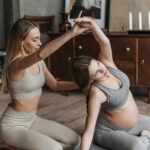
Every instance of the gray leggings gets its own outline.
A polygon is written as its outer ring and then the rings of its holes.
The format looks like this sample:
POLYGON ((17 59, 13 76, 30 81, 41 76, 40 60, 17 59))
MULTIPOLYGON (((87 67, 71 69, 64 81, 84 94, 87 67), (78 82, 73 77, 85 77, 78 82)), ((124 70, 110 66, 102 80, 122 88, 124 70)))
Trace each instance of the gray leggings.
POLYGON ((7 143, 16 147, 27 150, 58 150, 67 149, 71 150, 76 148, 79 147, 80 139, 79 135, 72 130, 68 128, 53 121, 48 120, 44 119, 41 118, 36 115, 36 112, 32 112, 28 113, 24 112, 18 112, 13 109, 14 108, 8 107, 4 113, 1 119, 0 126, 2 137, 3 140, 7 143))
POLYGON ((126 129, 120 128, 110 123, 107 119, 102 116, 99 117, 97 121, 94 138, 96 143, 106 148, 106 149, 113 150, 150 150, 150 136, 139 136, 141 131, 144 130, 149 130, 150 132, 150 117, 142 115, 140 115, 139 120, 135 127, 130 129, 126 129))

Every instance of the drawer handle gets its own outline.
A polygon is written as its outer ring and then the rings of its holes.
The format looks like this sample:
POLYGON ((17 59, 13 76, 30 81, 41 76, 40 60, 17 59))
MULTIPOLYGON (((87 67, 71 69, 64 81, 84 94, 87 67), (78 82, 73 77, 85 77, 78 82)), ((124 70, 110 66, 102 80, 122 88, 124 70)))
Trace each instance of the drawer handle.
POLYGON ((144 65, 145 64, 145 60, 143 58, 141 61, 141 65, 144 65))
POLYGON ((67 61, 70 63, 72 59, 71 57, 68 57, 67 61))
POLYGON ((82 44, 81 46, 80 44, 78 47, 79 50, 82 50, 83 48, 82 44))
POLYGON ((130 47, 126 47, 126 51, 129 52, 130 51, 130 47))
POLYGON ((119 62, 118 67, 121 67, 123 65, 120 63, 119 62))

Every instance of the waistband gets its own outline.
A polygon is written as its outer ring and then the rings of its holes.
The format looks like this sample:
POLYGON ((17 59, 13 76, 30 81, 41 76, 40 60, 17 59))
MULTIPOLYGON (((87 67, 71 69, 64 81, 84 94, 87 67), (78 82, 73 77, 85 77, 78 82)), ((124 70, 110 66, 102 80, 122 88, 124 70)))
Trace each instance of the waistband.
POLYGON ((37 117, 36 115, 36 111, 28 112, 21 112, 17 111, 11 107, 9 106, 8 106, 3 114, 1 119, 0 122, 0 126, 3 127, 7 127, 11 128, 15 126, 15 127, 19 127, 19 126, 21 127, 30 128, 32 123, 36 118, 37 117))
POLYGON ((4 114, 4 116, 7 115, 12 116, 10 115, 18 117, 19 119, 19 117, 24 118, 24 117, 27 118, 34 117, 36 115, 36 111, 28 112, 21 112, 16 110, 10 106, 8 106, 4 112, 3 116, 4 114))
POLYGON ((101 125, 106 127, 112 130, 117 130, 126 131, 127 132, 131 130, 133 128, 123 128, 116 125, 109 121, 104 115, 100 115, 97 120, 97 125, 100 126, 98 125, 102 126, 101 125))

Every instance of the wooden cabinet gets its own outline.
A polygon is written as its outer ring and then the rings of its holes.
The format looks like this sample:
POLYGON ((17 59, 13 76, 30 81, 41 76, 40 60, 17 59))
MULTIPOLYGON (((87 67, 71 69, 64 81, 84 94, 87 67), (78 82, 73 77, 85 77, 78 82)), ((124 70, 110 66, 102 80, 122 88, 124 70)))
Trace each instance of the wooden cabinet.
POLYGON ((138 84, 141 85, 145 85, 149 86, 150 84, 150 69, 149 71, 150 63, 150 37, 140 37, 138 43, 139 43, 138 46, 139 51, 138 52, 138 68, 139 66, 138 71, 138 84))
POLYGON ((75 50, 74 48, 75 54, 75 56, 84 55, 88 55, 96 59, 98 57, 99 49, 98 43, 97 43, 93 37, 93 35, 89 34, 84 34, 79 36, 75 38, 74 37, 74 42, 75 50))
MULTIPOLYGON (((69 62, 69 60, 73 57, 81 55, 89 55, 93 57, 93 58, 97 58, 99 49, 99 47, 97 43, 94 39, 92 35, 90 34, 85 34, 81 35, 72 39, 66 43, 57 51, 48 58, 48 67, 51 72, 56 78, 68 80, 72 80, 71 70, 69 62)), ((52 40, 60 36, 62 34, 57 33, 53 33, 51 34, 50 35, 50 40, 52 40)))
POLYGON ((150 61, 149 57, 150 53, 150 38, 149 36, 139 35, 116 35, 110 34, 109 37, 111 43, 115 64, 128 75, 131 82, 131 86, 140 87, 146 87, 148 90, 148 101, 150 104, 150 70, 149 72, 150 61))
POLYGON ((129 79, 130 79, 131 85, 135 85, 137 81, 136 80, 136 63, 137 49, 137 45, 138 39, 133 37, 123 36, 110 36, 111 47, 112 47, 113 56, 115 63, 117 66, 119 68, 128 75, 129 79))
MULTIPOLYGON (((73 49, 74 49, 73 44, 73 42, 74 44, 73 39, 70 40, 70 41, 66 43, 61 47, 54 53, 48 58, 48 68, 55 77, 61 79, 70 80, 72 79, 71 76, 70 66, 68 62, 69 59, 74 56, 74 52, 73 49)), ((59 34, 51 34, 50 36, 50 40, 52 40, 58 37, 59 36, 61 35, 59 34)))

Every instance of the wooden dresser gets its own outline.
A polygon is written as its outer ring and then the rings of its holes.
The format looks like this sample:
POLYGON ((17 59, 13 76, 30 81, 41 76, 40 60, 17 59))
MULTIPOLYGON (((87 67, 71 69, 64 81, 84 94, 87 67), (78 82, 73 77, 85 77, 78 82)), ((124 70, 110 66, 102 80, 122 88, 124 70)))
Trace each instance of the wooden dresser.
POLYGON ((131 82, 131 86, 138 87, 146 87, 148 92, 148 101, 150 104, 150 69, 149 71, 150 63, 150 57, 149 59, 150 51, 150 36, 146 35, 137 35, 119 34, 109 34, 109 38, 111 43, 113 54, 114 60, 117 66, 122 70, 128 75, 131 82))
MULTIPOLYGON (((150 61, 149 57, 150 53, 150 36, 146 35, 130 35, 123 33, 109 33, 108 36, 110 40, 112 48, 113 53, 113 57, 117 67, 124 71, 129 77, 131 84, 131 86, 136 87, 146 87, 148 92, 148 101, 150 104, 150 70, 149 72, 150 61)), ((79 36, 72 39, 62 46, 58 51, 51 55, 48 59, 48 67, 52 74, 57 78, 68 80, 72 80, 69 62, 70 58, 75 56, 82 55, 88 55, 97 58, 99 50, 98 44, 97 43, 91 34, 84 34, 79 36)), ((52 40, 56 38, 61 35, 58 33, 53 33, 51 34, 50 35, 50 40, 52 40)))
MULTIPOLYGON (((70 66, 69 60, 73 57, 81 55, 89 55, 93 57, 93 58, 97 58, 99 50, 98 45, 98 44, 95 40, 91 34, 85 34, 81 35, 72 39, 65 44, 57 51, 51 55, 48 59, 48 67, 52 74, 57 78, 68 80, 72 80, 72 78, 70 66)), ((56 38, 62 34, 59 33, 51 33, 50 36, 50 40, 52 40, 56 38)))

